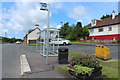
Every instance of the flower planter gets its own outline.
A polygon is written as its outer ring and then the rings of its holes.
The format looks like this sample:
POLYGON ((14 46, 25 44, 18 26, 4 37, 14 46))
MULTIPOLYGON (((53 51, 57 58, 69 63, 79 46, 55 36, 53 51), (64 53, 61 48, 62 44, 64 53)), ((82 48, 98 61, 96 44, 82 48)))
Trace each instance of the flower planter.
POLYGON ((77 77, 75 78, 84 79, 90 79, 100 76, 102 73, 101 69, 103 68, 101 67, 97 68, 95 68, 92 73, 90 77, 88 74, 76 74, 74 71, 68 70, 69 74, 72 74, 70 75, 77 77))
POLYGON ((69 69, 68 67, 68 72, 72 75, 82 80, 82 79, 85 80, 91 80, 89 79, 93 80, 91 79, 98 77, 102 74, 101 68, 102 70, 102 65, 101 65, 99 60, 96 60, 98 59, 94 56, 84 55, 79 54, 81 55, 78 55, 72 58, 70 64, 69 69))

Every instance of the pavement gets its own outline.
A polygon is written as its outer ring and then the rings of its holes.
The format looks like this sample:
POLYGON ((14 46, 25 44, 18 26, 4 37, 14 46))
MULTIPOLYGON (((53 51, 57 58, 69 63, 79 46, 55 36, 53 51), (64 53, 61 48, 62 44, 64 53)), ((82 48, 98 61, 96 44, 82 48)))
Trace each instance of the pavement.
POLYGON ((31 72, 29 72, 23 73, 25 74, 21 77, 24 78, 64 78, 64 76, 63 76, 54 70, 54 68, 60 66, 58 63, 58 60, 57 59, 59 58, 55 57, 49 57, 49 64, 45 64, 45 58, 38 53, 29 53, 31 54, 26 54, 28 61, 29 64, 31 69, 31 72))

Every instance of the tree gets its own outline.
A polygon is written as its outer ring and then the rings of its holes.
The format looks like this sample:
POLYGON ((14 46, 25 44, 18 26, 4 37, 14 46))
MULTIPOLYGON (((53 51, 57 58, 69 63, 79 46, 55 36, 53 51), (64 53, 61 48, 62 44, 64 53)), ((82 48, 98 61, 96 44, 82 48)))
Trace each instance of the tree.
POLYGON ((75 40, 77 36, 74 32, 73 29, 67 37, 67 39, 71 40, 75 40))
POLYGON ((75 40, 76 38, 81 36, 82 34, 82 26, 81 22, 77 22, 76 26, 73 28, 67 38, 67 39, 71 40, 75 40))
POLYGON ((102 19, 110 17, 112 15, 105 14, 107 15, 104 15, 100 18, 102 19))
POLYGON ((75 24, 72 24, 71 27, 74 28, 75 26, 75 24))
POLYGON ((77 36, 75 37, 81 37, 82 35, 82 23, 81 22, 77 22, 77 23, 73 31, 75 32, 73 33, 77 36))
POLYGON ((117 14, 120 15, 120 12, 117 14))
POLYGON ((69 26, 69 22, 65 23, 60 29, 60 36, 64 38, 66 38, 68 36, 72 29, 73 28, 69 26))
POLYGON ((62 36, 64 38, 71 40, 76 40, 76 38, 83 38, 87 36, 89 36, 89 32, 88 27, 84 26, 86 27, 82 27, 82 23, 81 22, 77 22, 76 26, 75 27, 69 26, 69 23, 68 22, 66 23, 61 27, 60 32, 60 36, 62 36))
POLYGON ((87 26, 84 26, 83 29, 82 33, 83 31, 82 35, 83 33, 83 37, 89 36, 90 32, 89 34, 89 30, 87 26))
POLYGON ((2 42, 13 43, 17 41, 19 41, 23 42, 23 40, 21 39, 17 39, 14 37, 12 38, 2 37, 2 42))

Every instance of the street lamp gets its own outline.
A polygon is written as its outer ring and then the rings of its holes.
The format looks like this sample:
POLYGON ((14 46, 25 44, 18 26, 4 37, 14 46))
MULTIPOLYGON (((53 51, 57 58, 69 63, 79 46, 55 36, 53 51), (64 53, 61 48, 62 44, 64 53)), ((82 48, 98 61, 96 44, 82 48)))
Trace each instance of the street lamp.
POLYGON ((49 50, 48 52, 49 48, 48 50, 49 46, 49 32, 50 20, 50 4, 45 3, 41 3, 41 7, 40 10, 48 11, 48 18, 47 31, 46 44, 46 64, 50 64, 48 62, 48 58, 49 52, 48 54, 49 50))

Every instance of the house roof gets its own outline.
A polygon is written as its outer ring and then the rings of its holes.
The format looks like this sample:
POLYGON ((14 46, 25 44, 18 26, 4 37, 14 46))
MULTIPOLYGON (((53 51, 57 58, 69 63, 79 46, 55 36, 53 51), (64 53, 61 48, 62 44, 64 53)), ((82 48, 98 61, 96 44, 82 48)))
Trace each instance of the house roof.
POLYGON ((91 28, 95 28, 107 26, 118 24, 120 24, 120 15, 116 15, 115 18, 115 20, 114 18, 113 20, 111 16, 107 18, 102 19, 101 22, 100 22, 94 26, 90 26, 92 25, 90 24, 87 25, 89 29, 91 28))
POLYGON ((42 31, 37 27, 34 29, 29 31, 28 34, 30 34, 32 32, 37 29, 40 31, 42 31))
POLYGON ((24 36, 27 37, 27 35, 28 35, 32 32, 37 29, 40 31, 42 31, 37 27, 34 29, 32 29, 27 32, 29 33, 24 36))

